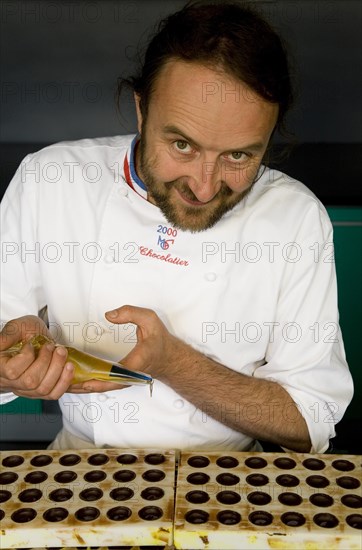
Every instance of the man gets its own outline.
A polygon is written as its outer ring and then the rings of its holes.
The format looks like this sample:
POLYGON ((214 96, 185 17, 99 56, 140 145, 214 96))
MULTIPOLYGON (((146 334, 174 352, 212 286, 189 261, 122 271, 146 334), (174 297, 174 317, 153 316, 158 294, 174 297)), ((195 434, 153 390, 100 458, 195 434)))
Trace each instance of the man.
POLYGON ((25 344, 20 355, 1 359, 0 383, 6 401, 18 396, 60 400, 64 426, 52 448, 103 446, 239 450, 259 449, 256 440, 266 440, 299 452, 324 452, 353 394, 338 323, 334 264, 324 262, 323 251, 332 240, 331 225, 325 210, 316 197, 300 183, 262 165, 273 132, 282 126, 292 98, 286 55, 277 34, 254 12, 237 4, 191 4, 165 20, 148 47, 140 76, 123 83, 134 88, 139 135, 56 144, 26 158, 8 189, 3 204, 4 237, 2 319, 6 324, 2 334, 2 350, 19 340, 47 330, 37 314, 47 307, 49 331, 57 341, 115 360, 121 359, 126 367, 148 373, 156 380, 152 399, 144 387, 123 387, 95 380, 72 386, 73 369, 64 347, 44 346, 37 357, 30 344, 25 344))

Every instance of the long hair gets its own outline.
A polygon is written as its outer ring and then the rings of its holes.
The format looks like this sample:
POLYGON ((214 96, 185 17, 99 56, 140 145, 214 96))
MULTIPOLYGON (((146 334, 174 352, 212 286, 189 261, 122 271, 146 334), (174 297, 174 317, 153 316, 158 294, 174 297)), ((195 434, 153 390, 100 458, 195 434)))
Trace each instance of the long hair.
POLYGON ((280 105, 276 129, 282 132, 285 115, 293 101, 293 94, 287 52, 281 39, 268 23, 254 10, 249 6, 231 2, 206 3, 197 1, 189 3, 179 11, 168 16, 159 23, 156 33, 150 41, 146 50, 143 63, 137 75, 127 78, 119 78, 117 96, 119 100, 124 87, 129 87, 139 95, 142 117, 146 120, 150 100, 159 74, 166 63, 172 59, 201 63, 210 68, 219 70, 244 83, 252 90, 266 100, 280 105))

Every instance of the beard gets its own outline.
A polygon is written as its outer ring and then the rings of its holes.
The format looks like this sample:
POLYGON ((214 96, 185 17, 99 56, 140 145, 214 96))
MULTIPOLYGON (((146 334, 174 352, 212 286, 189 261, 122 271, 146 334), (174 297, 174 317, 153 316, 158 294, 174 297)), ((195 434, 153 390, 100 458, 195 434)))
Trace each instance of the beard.
POLYGON ((138 156, 138 164, 143 181, 147 187, 148 199, 159 208, 169 223, 175 228, 194 233, 204 231, 212 227, 228 212, 244 199, 251 190, 253 183, 246 189, 243 192, 237 193, 228 187, 226 183, 222 181, 220 189, 216 195, 207 203, 200 205, 188 206, 181 199, 177 197, 178 192, 184 197, 192 201, 199 201, 188 185, 184 177, 169 181, 159 181, 154 175, 155 162, 147 157, 147 148, 144 131, 136 152, 138 156))

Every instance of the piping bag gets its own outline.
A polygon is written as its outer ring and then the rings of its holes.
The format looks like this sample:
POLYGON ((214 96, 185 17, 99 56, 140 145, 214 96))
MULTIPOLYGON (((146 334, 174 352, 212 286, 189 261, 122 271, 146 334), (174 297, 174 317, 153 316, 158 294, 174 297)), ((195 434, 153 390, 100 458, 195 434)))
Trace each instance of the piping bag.
MULTIPOLYGON (((68 356, 67 360, 73 363, 75 368, 73 377, 71 384, 83 383, 92 379, 117 383, 121 385, 149 385, 151 397, 152 396, 153 384, 153 378, 145 373, 130 370, 126 368, 121 364, 109 361, 84 352, 72 347, 64 346, 68 352, 68 356)), ((0 352, 1 355, 5 355, 10 357, 14 356, 20 352, 22 347, 26 343, 30 343, 37 354, 43 345, 50 343, 57 345, 54 341, 43 335, 36 335, 26 342, 21 341, 6 350, 0 352)))

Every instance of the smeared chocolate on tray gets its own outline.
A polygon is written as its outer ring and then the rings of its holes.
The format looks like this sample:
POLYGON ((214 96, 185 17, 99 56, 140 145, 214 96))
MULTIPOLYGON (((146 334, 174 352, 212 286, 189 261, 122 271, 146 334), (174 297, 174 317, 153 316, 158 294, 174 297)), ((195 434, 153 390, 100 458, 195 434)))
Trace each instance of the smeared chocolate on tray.
POLYGON ((352 455, 317 455, 292 453, 192 452, 152 449, 107 449, 47 451, 0 452, 0 548, 9 548, 75 548, 85 550, 129 549, 226 550, 273 548, 288 550, 311 549, 362 550, 362 531, 361 457, 352 455))

